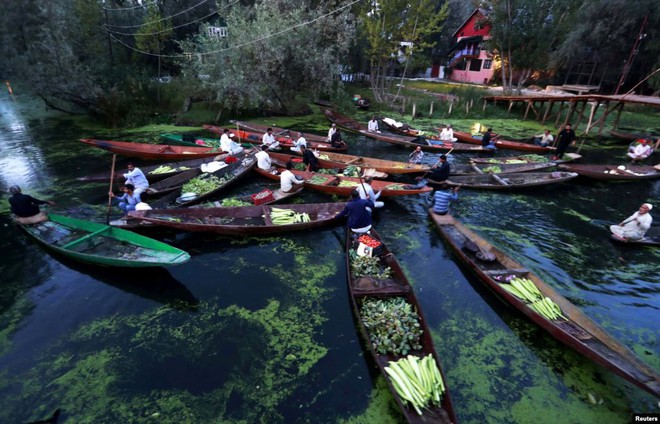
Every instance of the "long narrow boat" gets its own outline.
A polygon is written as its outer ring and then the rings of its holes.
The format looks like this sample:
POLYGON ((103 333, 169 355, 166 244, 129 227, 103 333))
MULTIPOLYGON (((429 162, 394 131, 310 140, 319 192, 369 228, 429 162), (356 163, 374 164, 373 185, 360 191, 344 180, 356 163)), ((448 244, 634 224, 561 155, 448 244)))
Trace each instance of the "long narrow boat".
POLYGON ((97 223, 49 213, 49 220, 41 223, 21 226, 27 233, 48 248, 73 259, 92 264, 119 267, 152 267, 176 265, 186 262, 191 258, 188 253, 156 240, 136 234, 132 232, 97 223))
POLYGON ((343 210, 345 203, 322 203, 318 204, 299 204, 283 205, 276 207, 264 205, 258 206, 205 208, 172 209, 130 212, 128 216, 160 226, 164 226, 186 231, 201 232, 207 232, 226 235, 267 235, 279 233, 285 233, 330 225, 338 221, 337 215, 343 210), (309 220, 288 224, 276 224, 271 217, 274 209, 289 210, 296 214, 307 214, 309 220))
POLYGON ((550 162, 556 164, 572 162, 579 160, 582 156, 575 153, 565 153, 563 159, 557 160, 550 160, 546 157, 534 154, 517 156, 510 156, 490 158, 470 158, 470 161, 476 163, 501 164, 542 163, 550 162))
MULTIPOLYGON (((574 173, 556 171, 558 172, 541 172, 517 173, 505 174, 501 177, 496 174, 452 176, 445 182, 451 186, 458 186, 475 189, 494 190, 516 190, 533 188, 563 183, 578 176, 574 173)), ((432 179, 429 183, 433 184, 432 179)))
POLYGON ((570 172, 574 172, 582 176, 594 179, 612 181, 633 181, 660 178, 660 171, 651 166, 635 165, 622 165, 618 166, 614 165, 588 164, 583 165, 575 164, 559 165, 559 169, 570 172), (622 167, 625 169, 620 169, 622 167))
MULTIPOLYGON (((228 127, 226 129, 230 130, 233 133, 243 142, 257 144, 261 144, 262 140, 263 132, 232 129, 228 127)), ((322 151, 331 151, 342 152, 347 150, 349 146, 339 147, 333 147, 330 143, 324 142, 316 142, 307 140, 307 146, 312 149, 322 151)), ((295 140, 291 137, 278 135, 274 132, 273 136, 283 149, 289 149, 294 146, 295 140)), ((214 133, 221 134, 224 132, 225 127, 221 127, 212 125, 203 125, 203 128, 214 133)))
MULTIPOLYGON (((198 167, 205 163, 215 160, 210 158, 203 158, 155 165, 139 166, 140 169, 145 175, 150 182, 161 180, 191 169, 198 167)), ((89 182, 109 182, 111 175, 110 170, 77 178, 78 181, 89 182)), ((124 180, 123 173, 117 168, 114 175, 115 181, 120 182, 124 180)), ((224 160, 226 153, 218 157, 219 160, 224 160)))
POLYGON ((390 277, 382 278, 378 275, 358 275, 351 265, 356 261, 360 242, 352 235, 348 233, 346 248, 346 263, 349 291, 353 311, 361 334, 376 364, 380 370, 402 413, 408 423, 423 424, 439 423, 448 424, 457 422, 453 408, 447 382, 441 367, 441 362, 435 349, 431 334, 413 289, 396 258, 384 243, 378 234, 372 229, 368 237, 380 243, 379 253, 373 255, 378 258, 380 269, 390 268, 390 277), (408 402, 398 393, 392 376, 386 371, 386 367, 392 367, 391 363, 408 356, 391 351, 387 352, 377 348, 377 332, 364 314, 364 304, 381 300, 402 300, 411 307, 416 316, 421 333, 419 340, 415 340, 415 335, 410 336, 420 346, 414 346, 408 354, 418 358, 431 356, 436 364, 445 389, 439 404, 431 404, 421 410, 422 414, 418 414, 408 402))
POLYGON ((547 169, 555 166, 555 164, 551 162, 547 162, 543 163, 531 163, 509 164, 489 164, 481 163, 459 164, 451 164, 451 170, 450 175, 463 175, 486 174, 503 174, 529 172, 535 172, 547 169))
MULTIPOLYGON (((513 150, 534 152, 541 153, 550 153, 556 151, 556 148, 550 146, 544 147, 530 143, 515 141, 499 138, 495 138, 493 142, 497 148, 513 150)), ((481 138, 475 138, 470 133, 453 130, 453 134, 458 140, 464 143, 481 145, 481 138)))
POLYGON ((319 158, 319 164, 323 167, 322 163, 330 163, 341 164, 345 166, 350 165, 360 166, 362 168, 369 168, 389 174, 400 174, 421 173, 429 171, 431 167, 421 164, 413 164, 404 162, 381 159, 330 152, 323 152, 319 158))
MULTIPOLYGON (((305 187, 328 194, 333 194, 345 196, 349 196, 352 190, 356 188, 361 182, 360 178, 334 176, 325 174, 292 170, 293 174, 305 180, 304 185, 305 187)), ((418 189, 408 189, 404 184, 378 180, 372 180, 371 185, 375 192, 382 191, 381 197, 387 197, 408 195, 424 193, 433 190, 429 187, 418 189)), ((259 168, 255 166, 254 170, 261 175, 273 180, 280 180, 280 175, 286 168, 276 167, 276 174, 259 168)))
POLYGON ((660 246, 660 227, 652 227, 646 232, 645 237, 639 240, 622 239, 613 235, 610 236, 612 240, 629 245, 640 246, 660 246))
POLYGON ((635 133, 618 130, 611 130, 610 133, 613 137, 629 142, 639 139, 646 138, 656 138, 659 136, 650 135, 646 135, 639 133, 635 133))
POLYGON ((141 195, 141 200, 145 200, 145 198, 151 198, 163 195, 181 188, 185 183, 198 176, 202 173, 201 169, 198 167, 193 169, 185 171, 151 184, 149 186, 141 195))
POLYGON ((121 141, 86 139, 79 140, 86 144, 115 153, 125 156, 138 158, 148 160, 182 160, 218 156, 222 152, 219 148, 201 147, 185 146, 163 145, 147 143, 137 143, 121 141))
POLYGON ((194 136, 186 134, 163 133, 158 136, 168 144, 187 146, 207 147, 211 147, 218 148, 220 145, 220 140, 217 138, 211 138, 198 136, 194 136))
POLYGON ((649 366, 589 318, 570 302, 545 283, 536 275, 449 215, 440 216, 429 210, 430 215, 438 230, 459 260, 485 284, 507 303, 517 309, 559 341, 657 397, 660 397, 660 376, 649 366), (550 298, 559 307, 564 318, 549 319, 538 313, 525 302, 505 289, 502 285, 510 275, 531 280, 543 296, 550 298), (493 254, 495 261, 482 261, 478 256, 483 258, 493 254), (471 249, 475 244, 478 248, 476 253, 471 249))
POLYGON ((415 148, 419 146, 422 150, 427 151, 443 152, 452 150, 456 152, 479 152, 492 153, 492 149, 485 149, 480 146, 475 146, 465 143, 449 142, 445 142, 441 145, 436 145, 432 144, 421 137, 415 137, 401 136, 369 131, 367 126, 356 121, 329 108, 320 107, 321 110, 330 121, 347 130, 364 136, 396 145, 415 148))
MULTIPOLYGON (((249 122, 231 120, 230 122, 237 126, 239 129, 257 132, 262 134, 266 132, 268 128, 272 128, 274 136, 282 136, 290 138, 294 140, 298 138, 298 133, 301 131, 296 131, 284 128, 249 122)), ((305 138, 308 143, 311 142, 316 143, 329 144, 326 136, 319 135, 303 132, 305 138)))

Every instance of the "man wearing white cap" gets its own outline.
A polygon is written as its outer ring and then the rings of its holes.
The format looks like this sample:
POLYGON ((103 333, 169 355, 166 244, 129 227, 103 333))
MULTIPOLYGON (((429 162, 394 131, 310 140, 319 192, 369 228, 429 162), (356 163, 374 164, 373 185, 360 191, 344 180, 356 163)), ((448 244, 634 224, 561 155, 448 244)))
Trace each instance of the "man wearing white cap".
POLYGON ((328 132, 327 141, 330 142, 331 142, 332 138, 336 131, 336 124, 334 123, 333 122, 328 132))
POLYGON ((235 135, 228 130, 229 129, 224 129, 223 133, 220 140, 220 147, 222 151, 227 152, 233 155, 239 154, 243 151, 243 147, 242 147, 234 141, 235 135))
POLYGON ((652 224, 652 217, 649 213, 653 207, 650 203, 643 203, 640 207, 638 211, 617 225, 610 226, 610 229, 614 236, 622 240, 639 240, 643 239, 645 234, 652 224))

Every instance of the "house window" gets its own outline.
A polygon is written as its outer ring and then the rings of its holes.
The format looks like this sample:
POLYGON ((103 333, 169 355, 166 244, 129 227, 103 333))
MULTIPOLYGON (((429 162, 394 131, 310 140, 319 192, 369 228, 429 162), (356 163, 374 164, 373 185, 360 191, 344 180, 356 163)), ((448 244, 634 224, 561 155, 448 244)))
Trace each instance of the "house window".
POLYGON ((481 70, 482 60, 480 59, 471 59, 470 63, 470 67, 469 70, 475 72, 477 72, 481 70))
POLYGON ((491 69, 492 65, 492 59, 485 59, 483 63, 483 69, 491 69))
POLYGON ((214 37, 219 38, 228 36, 227 35, 227 27, 218 27, 210 26, 212 27, 208 27, 208 36, 210 37, 214 37))
POLYGON ((455 66, 455 69, 458 70, 465 70, 466 68, 466 61, 465 59, 461 59, 455 66))

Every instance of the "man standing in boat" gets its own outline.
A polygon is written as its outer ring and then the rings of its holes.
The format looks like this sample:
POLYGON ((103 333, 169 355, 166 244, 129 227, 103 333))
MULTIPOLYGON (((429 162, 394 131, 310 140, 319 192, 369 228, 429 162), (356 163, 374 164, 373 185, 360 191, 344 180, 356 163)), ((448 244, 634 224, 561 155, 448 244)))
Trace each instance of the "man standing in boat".
POLYGON ((572 129, 570 123, 567 123, 565 128, 558 133, 557 140, 557 148, 556 155, 553 159, 555 160, 562 159, 563 156, 570 144, 575 144, 576 136, 575 132, 572 129))
POLYGON ((370 198, 365 199, 361 199, 358 190, 354 188, 351 192, 351 200, 346 205, 344 209, 336 216, 340 218, 348 215, 348 226, 353 233, 361 234, 366 233, 371 229, 372 225, 371 208, 372 210, 375 206, 373 202, 370 198))
POLYGON ((127 165, 128 172, 123 175, 125 179, 125 184, 131 184, 135 189, 135 194, 139 196, 149 187, 149 183, 145 175, 139 168, 135 167, 133 163, 129 162, 127 165))
POLYGON ((44 201, 22 193, 21 188, 16 185, 9 187, 9 191, 12 196, 9 199, 11 212, 15 215, 14 219, 20 224, 34 224, 48 220, 48 216, 40 210, 39 206, 47 204, 50 205, 55 205, 55 203, 51 201, 44 201))

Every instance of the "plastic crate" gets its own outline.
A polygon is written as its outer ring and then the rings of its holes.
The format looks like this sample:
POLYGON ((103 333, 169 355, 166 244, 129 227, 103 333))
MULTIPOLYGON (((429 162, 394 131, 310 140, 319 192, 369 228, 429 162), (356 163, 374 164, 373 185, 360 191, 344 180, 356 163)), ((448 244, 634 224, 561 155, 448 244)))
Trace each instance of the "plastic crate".
POLYGON ((274 200, 273 192, 269 189, 265 189, 261 191, 261 192, 253 194, 251 196, 252 201, 254 205, 260 205, 274 200), (263 196, 264 197, 256 198, 259 196, 263 196))

